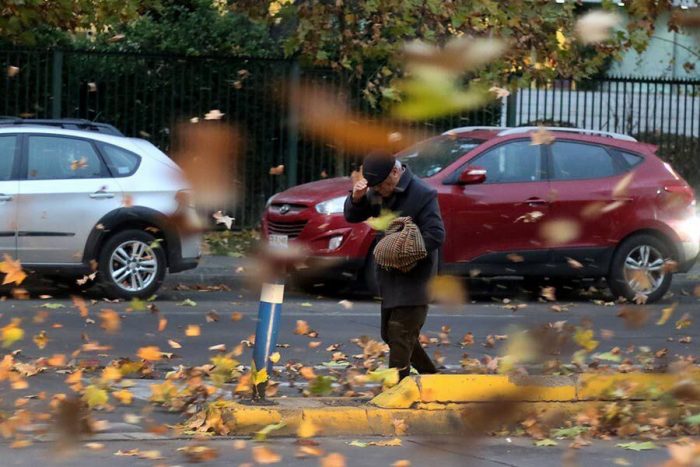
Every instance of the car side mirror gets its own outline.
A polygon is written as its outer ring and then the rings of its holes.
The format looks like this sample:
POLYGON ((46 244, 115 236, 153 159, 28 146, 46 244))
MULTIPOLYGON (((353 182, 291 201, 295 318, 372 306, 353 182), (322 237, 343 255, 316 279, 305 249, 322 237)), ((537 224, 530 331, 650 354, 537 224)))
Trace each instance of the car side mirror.
POLYGON ((458 180, 458 184, 463 185, 478 184, 483 183, 486 179, 487 172, 484 168, 476 166, 468 166, 459 176, 458 180))

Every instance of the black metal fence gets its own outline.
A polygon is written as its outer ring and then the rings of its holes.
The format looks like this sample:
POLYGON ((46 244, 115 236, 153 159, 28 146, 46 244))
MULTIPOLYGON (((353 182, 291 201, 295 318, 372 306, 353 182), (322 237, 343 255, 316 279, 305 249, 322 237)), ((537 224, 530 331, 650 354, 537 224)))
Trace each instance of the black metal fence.
POLYGON ((521 90, 509 97, 507 116, 508 125, 517 126, 543 122, 558 126, 571 126, 629 134, 641 141, 659 145, 657 154, 673 165, 695 188, 700 187, 700 80, 684 80, 657 78, 627 77, 609 77, 602 79, 593 79, 580 83, 564 80, 557 80, 545 86, 521 90))
MULTIPOLYGON (((231 182, 243 187, 239 204, 233 208, 239 227, 256 225, 267 198, 288 185, 320 179, 324 175, 329 177, 348 174, 351 160, 341 155, 342 151, 326 143, 306 138, 290 118, 289 104, 280 91, 284 84, 295 77, 302 83, 321 82, 335 86, 341 81, 338 74, 329 70, 300 69, 291 61, 285 60, 230 57, 195 57, 155 54, 133 54, 80 51, 0 50, 0 71, 17 66, 20 72, 0 75, 0 115, 45 118, 84 118, 113 124, 126 134, 148 139, 167 153, 171 143, 171 133, 176 123, 203 116, 208 110, 217 109, 226 114, 226 120, 236 123, 244 132, 246 151, 239 165, 238 180, 231 182), (282 177, 269 175, 269 169, 281 163, 293 168, 282 177)), ((455 126, 496 124, 500 117, 500 105, 471 113, 412 125, 423 128, 427 134, 443 131, 455 126)), ((361 98, 364 82, 353 80, 347 93, 354 107, 371 117, 379 117, 381 110, 372 108, 361 98)))
MULTIPOLYGON (((46 118, 74 117, 112 123, 126 134, 148 139, 166 152, 170 149, 172 131, 176 123, 203 116, 209 110, 218 109, 244 131, 246 151, 238 165, 238 179, 231 182, 242 188, 240 202, 232 210, 239 226, 255 226, 268 197, 287 186, 319 179, 324 172, 327 176, 347 175, 351 161, 339 147, 305 137, 291 117, 289 103, 280 91, 284 84, 298 79, 300 83, 321 82, 334 86, 344 82, 338 74, 328 70, 300 69, 293 61, 237 57, 192 57, 175 55, 20 49, 0 51, 0 81, 0 115, 46 118), (269 168, 285 163, 288 170, 284 177, 269 175, 269 168)), ((430 134, 465 125, 519 125, 537 122, 570 125, 628 133, 642 140, 660 145, 660 155, 668 160, 694 185, 700 186, 700 81, 675 81, 659 79, 607 78, 584 82, 556 81, 546 86, 520 90, 505 101, 477 111, 442 119, 404 125, 430 134)), ((352 106, 370 118, 382 117, 382 110, 370 106, 362 96, 366 83, 351 79, 344 87, 352 106)))

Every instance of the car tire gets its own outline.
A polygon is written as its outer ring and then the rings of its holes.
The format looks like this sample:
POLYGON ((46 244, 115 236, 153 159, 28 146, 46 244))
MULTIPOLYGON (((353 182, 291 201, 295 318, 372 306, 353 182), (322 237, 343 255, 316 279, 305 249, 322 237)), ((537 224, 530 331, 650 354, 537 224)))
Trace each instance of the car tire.
POLYGON ((370 253, 367 258, 364 268, 362 272, 362 276, 364 283, 365 288, 368 293, 373 297, 378 297, 380 293, 377 275, 376 270, 376 265, 373 254, 370 253))
POLYGON ((664 262, 672 257, 671 249, 667 243, 657 237, 646 234, 639 234, 624 240, 617 248, 613 256, 609 273, 607 278, 608 286, 616 300, 619 297, 632 301, 639 292, 646 296, 646 302, 651 303, 657 301, 663 297, 670 287, 672 279, 672 272, 664 270, 664 262), (643 283, 636 279, 637 275, 644 276, 643 283), (647 287, 647 282, 652 287, 647 287), (642 272, 636 273, 637 269, 642 272))
POLYGON ((127 299, 151 297, 159 288, 165 276, 167 264, 165 252, 162 246, 152 244, 156 239, 153 235, 141 230, 125 230, 108 239, 101 249, 99 259, 99 274, 100 282, 110 297, 127 299))

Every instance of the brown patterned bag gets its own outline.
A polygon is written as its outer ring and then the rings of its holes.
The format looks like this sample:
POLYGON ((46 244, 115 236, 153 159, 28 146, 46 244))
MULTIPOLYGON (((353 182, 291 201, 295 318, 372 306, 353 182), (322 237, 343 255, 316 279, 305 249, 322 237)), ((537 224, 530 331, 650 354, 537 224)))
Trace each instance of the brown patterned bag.
POLYGON ((417 262, 427 256, 424 241, 419 229, 412 220, 411 217, 400 217, 392 221, 385 233, 385 235, 377 244, 373 252, 376 262, 379 266, 387 269, 392 268, 397 269, 403 272, 408 272, 414 267, 417 262))

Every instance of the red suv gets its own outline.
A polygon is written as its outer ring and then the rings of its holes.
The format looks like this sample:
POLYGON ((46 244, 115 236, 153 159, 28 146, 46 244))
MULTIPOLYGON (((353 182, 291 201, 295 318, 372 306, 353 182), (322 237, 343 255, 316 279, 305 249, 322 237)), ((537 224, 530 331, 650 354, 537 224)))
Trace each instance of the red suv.
MULTIPOLYGON (((700 248, 700 226, 696 220, 694 191, 674 170, 655 155, 656 147, 622 134, 571 128, 547 128, 555 138, 550 144, 533 145, 531 137, 539 128, 466 127, 453 129, 397 154, 398 158, 438 191, 439 202, 447 234, 440 256, 440 274, 493 276, 576 277, 605 277, 614 296, 632 300, 643 294, 649 303, 662 297, 671 285, 672 272, 686 272, 693 266, 700 248)), ((274 195, 268 202, 262 221, 263 237, 273 242, 303 242, 312 252, 313 259, 332 262, 332 269, 311 269, 324 277, 340 277, 372 283, 374 266, 371 253, 374 234, 368 223, 350 224, 343 219, 343 203, 352 186, 348 176, 303 184, 274 195)))

